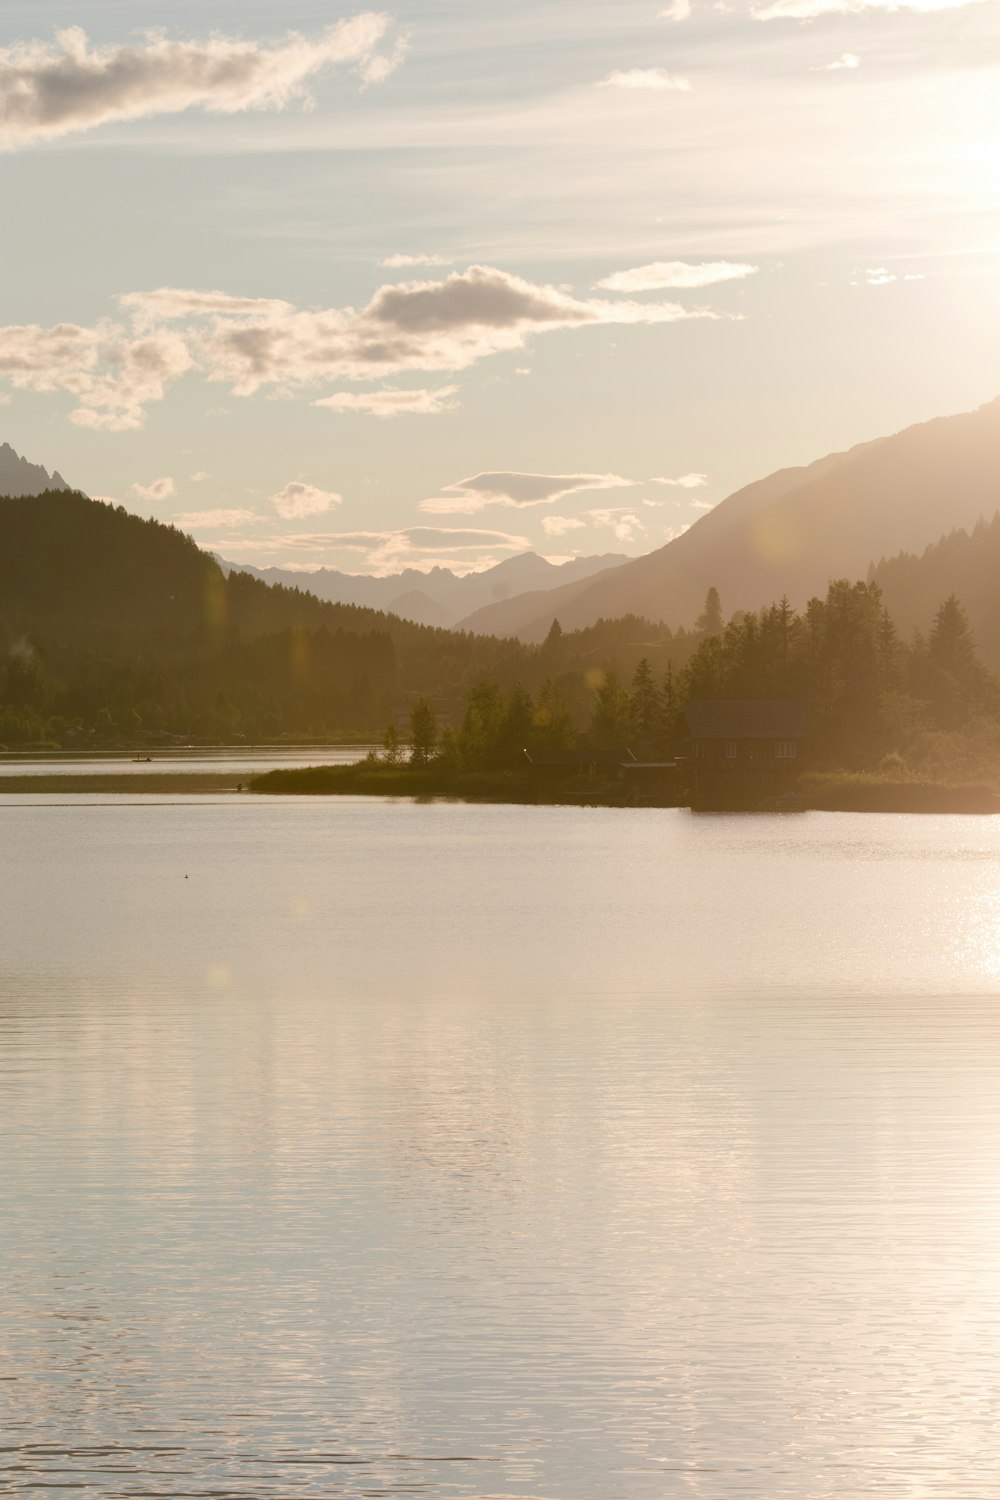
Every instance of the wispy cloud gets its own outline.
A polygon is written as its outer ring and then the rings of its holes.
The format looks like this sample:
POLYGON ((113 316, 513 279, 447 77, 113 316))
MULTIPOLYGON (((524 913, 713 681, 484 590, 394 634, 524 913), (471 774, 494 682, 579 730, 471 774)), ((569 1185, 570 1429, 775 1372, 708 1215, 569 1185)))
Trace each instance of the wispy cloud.
POLYGON ((636 292, 666 289, 691 290, 728 281, 742 279, 757 273, 758 267, 749 264, 720 261, 695 264, 680 261, 658 262, 613 274, 597 283, 599 288, 613 291, 636 292))
POLYGON ((542 528, 548 534, 554 536, 563 536, 574 530, 585 528, 587 523, 581 517, 553 516, 545 516, 542 521, 542 528))
POLYGON ((271 503, 278 514, 287 519, 298 519, 325 512, 342 503, 342 495, 300 482, 291 482, 271 497, 271 503))
POLYGON ((307 82, 338 64, 351 64, 364 84, 382 81, 402 59, 399 45, 388 53, 379 50, 393 27, 392 19, 383 13, 367 12, 337 22, 312 39, 295 32, 272 44, 215 35, 204 41, 172 40, 161 30, 148 33, 143 45, 94 47, 81 27, 70 27, 57 33, 54 42, 32 41, 0 49, 0 147, 10 150, 108 124, 185 111, 197 107, 226 115, 248 110, 282 109, 294 102, 309 103, 307 82))
POLYGON ((671 4, 659 13, 660 17, 675 22, 680 22, 689 18, 692 11, 691 0, 672 0, 671 4))
POLYGON ((844 52, 835 60, 827 64, 820 71, 852 71, 860 68, 861 60, 856 53, 844 52))
POLYGON ((643 69, 639 68, 614 71, 599 82, 598 87, 610 87, 642 91, 658 91, 691 92, 691 82, 685 77, 673 74, 660 67, 643 69))
POLYGON ((457 407, 458 386, 450 385, 436 389, 403 389, 388 387, 365 393, 342 392, 313 402, 315 406, 341 413, 358 413, 388 419, 401 415, 434 415, 454 411, 457 407))
POLYGON ((704 487, 708 482, 708 475, 698 472, 690 472, 677 477, 655 477, 651 482, 661 485, 689 490, 704 487))
POLYGON ((429 267, 445 267, 451 264, 453 259, 436 254, 418 254, 396 253, 378 261, 381 267, 387 269, 399 269, 429 267))
POLYGON ((638 482, 615 474, 550 475, 520 472, 484 472, 445 487, 446 495, 422 501, 418 509, 431 514, 475 514, 494 504, 519 509, 554 503, 572 494, 584 491, 614 489, 632 486, 638 482))
POLYGON ((873 10, 893 13, 901 11, 930 12, 957 9, 978 0, 773 0, 770 4, 752 10, 753 17, 760 21, 787 19, 807 20, 830 14, 845 14, 854 15, 873 10))
POLYGON ((228 508, 219 508, 200 511, 188 512, 172 518, 175 525, 183 529, 200 530, 218 527, 222 528, 235 527, 254 524, 264 519, 248 509, 228 508))
POLYGON ((134 483, 132 487, 133 493, 143 500, 155 503, 164 501, 173 497, 176 492, 175 480, 171 477, 166 476, 150 482, 149 484, 134 483))
POLYGON ((526 537, 501 531, 427 526, 382 530, 303 532, 247 537, 226 537, 219 542, 230 556, 248 553, 255 558, 307 553, 314 565, 346 552, 361 555, 368 569, 375 573, 396 572, 402 567, 426 568, 443 564, 461 571, 474 571, 497 562, 496 554, 528 550, 531 544, 526 537))

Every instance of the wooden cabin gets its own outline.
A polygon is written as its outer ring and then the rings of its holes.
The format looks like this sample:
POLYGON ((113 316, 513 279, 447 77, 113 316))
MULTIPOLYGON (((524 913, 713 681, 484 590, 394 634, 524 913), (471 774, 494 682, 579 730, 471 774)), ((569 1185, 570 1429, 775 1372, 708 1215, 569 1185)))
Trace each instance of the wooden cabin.
POLYGON ((692 700, 685 713, 692 806, 769 806, 795 794, 808 727, 802 708, 788 700, 746 699, 692 700))

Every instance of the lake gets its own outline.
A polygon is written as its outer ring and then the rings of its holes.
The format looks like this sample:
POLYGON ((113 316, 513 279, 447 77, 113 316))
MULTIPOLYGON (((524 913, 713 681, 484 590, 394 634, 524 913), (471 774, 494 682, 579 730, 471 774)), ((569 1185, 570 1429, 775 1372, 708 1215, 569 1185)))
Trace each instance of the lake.
POLYGON ((685 811, 453 805, 342 798, 0 796, 0 1489, 21 1497, 68 1491, 103 1497, 542 1497, 546 1500, 842 1500, 846 1496, 991 1497, 1000 1487, 1000 818, 693 815, 685 811))

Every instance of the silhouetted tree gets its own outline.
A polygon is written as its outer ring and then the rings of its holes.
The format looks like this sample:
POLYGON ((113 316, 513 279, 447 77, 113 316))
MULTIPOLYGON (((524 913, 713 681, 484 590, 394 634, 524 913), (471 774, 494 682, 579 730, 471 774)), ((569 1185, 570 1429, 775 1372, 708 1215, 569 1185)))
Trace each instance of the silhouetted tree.
POLYGON ((415 766, 426 766, 431 760, 437 743, 438 735, 436 716, 425 698, 421 697, 416 700, 412 706, 410 718, 411 732, 411 750, 410 763, 415 766))
POLYGON ((640 741, 648 743, 653 741, 659 728, 662 706, 650 662, 644 656, 638 664, 632 679, 629 707, 630 725, 635 735, 640 741))
POLYGON ((695 623, 695 630, 711 636, 720 634, 723 628, 723 621, 720 596, 717 588, 713 586, 708 589, 703 610, 695 623))
POLYGON ((597 690, 590 729, 590 737, 595 748, 605 751, 620 751, 627 743, 630 731, 629 698, 616 673, 611 670, 605 674, 604 680, 597 690))
POLYGON ((384 763, 394 766, 399 765, 403 758, 400 735, 395 723, 390 723, 385 730, 383 738, 383 757, 384 763))

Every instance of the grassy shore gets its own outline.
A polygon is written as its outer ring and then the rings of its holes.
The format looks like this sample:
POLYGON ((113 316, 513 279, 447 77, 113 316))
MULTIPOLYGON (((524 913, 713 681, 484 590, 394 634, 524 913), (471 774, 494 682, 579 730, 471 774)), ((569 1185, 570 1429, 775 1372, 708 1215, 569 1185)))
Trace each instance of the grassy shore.
POLYGON ((525 772, 504 771, 455 773, 439 767, 378 766, 362 761, 355 764, 274 770, 252 778, 249 790, 263 794, 352 795, 423 797, 441 797, 480 802, 502 802, 513 803, 606 801, 604 790, 573 781, 554 788, 535 786, 525 772))
MULTIPOLYGON (((524 772, 448 772, 438 767, 374 766, 366 761, 348 765, 275 770, 251 779, 252 792, 274 795, 341 795, 443 797, 466 801, 617 806, 636 805, 636 791, 610 783, 602 785, 579 779, 545 783, 533 782, 524 772)), ((898 779, 874 773, 820 772, 803 774, 800 785, 800 809, 860 812, 991 813, 1000 812, 1000 798, 989 787, 898 779)), ((642 795, 641 806, 675 805, 648 793, 642 795)))
POLYGON ((1000 812, 1000 798, 989 786, 977 784, 960 784, 900 778, 878 773, 842 772, 815 772, 802 775, 800 791, 804 805, 814 810, 865 812, 970 813, 975 814, 1000 812))

